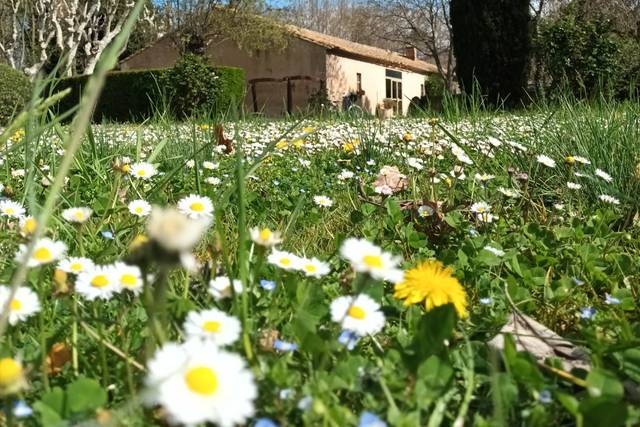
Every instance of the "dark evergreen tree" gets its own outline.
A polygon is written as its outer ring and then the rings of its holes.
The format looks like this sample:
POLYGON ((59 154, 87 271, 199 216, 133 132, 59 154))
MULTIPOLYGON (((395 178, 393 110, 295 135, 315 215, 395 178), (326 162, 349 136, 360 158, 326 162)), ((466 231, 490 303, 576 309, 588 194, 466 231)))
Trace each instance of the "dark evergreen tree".
POLYGON ((503 101, 511 105, 517 104, 524 94, 527 85, 528 69, 531 46, 531 35, 530 28, 531 20, 529 0, 451 0, 450 9, 453 32, 453 44, 456 61, 456 69, 459 83, 465 92, 470 93, 476 81, 484 95, 494 104, 503 101))

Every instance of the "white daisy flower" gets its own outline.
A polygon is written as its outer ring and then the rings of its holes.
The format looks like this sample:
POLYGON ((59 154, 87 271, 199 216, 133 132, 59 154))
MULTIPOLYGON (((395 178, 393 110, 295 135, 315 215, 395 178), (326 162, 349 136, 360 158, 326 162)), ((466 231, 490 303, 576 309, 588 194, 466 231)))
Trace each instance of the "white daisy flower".
POLYGON ((494 175, 486 174, 482 174, 476 173, 474 177, 476 181, 477 181, 481 183, 485 183, 495 178, 495 176, 494 175))
POLYGON ((374 278, 380 280, 386 280, 394 283, 402 280, 403 272, 398 268, 401 258, 385 252, 379 247, 364 239, 349 238, 344 241, 340 249, 340 253, 343 258, 351 263, 352 268, 358 272, 366 272, 374 278))
POLYGON ((554 160, 549 157, 545 155, 538 155, 536 158, 537 162, 542 164, 550 168, 555 168, 556 164, 555 160, 554 160))
POLYGON ((27 245, 21 244, 15 258, 19 262, 26 262, 28 267, 34 267, 51 263, 60 259, 63 257, 67 249, 66 245, 60 241, 55 241, 48 238, 42 238, 35 243, 31 257, 27 260, 25 260, 27 253, 27 245))
POLYGON ((153 207, 147 226, 147 233, 150 239, 154 240, 163 248, 168 251, 177 252, 191 251, 200 240, 211 224, 210 218, 205 218, 197 220, 191 219, 174 209, 153 207))
MULTIPOLYGON (((9 315, 8 319, 10 324, 13 325, 25 320, 34 314, 40 311, 40 304, 37 294, 29 288, 25 287, 18 287, 15 293, 9 304, 9 315)), ((0 312, 6 304, 11 292, 10 288, 6 286, 0 286, 0 312)))
POLYGON ((339 180, 343 181, 348 180, 354 177, 355 176, 354 172, 347 170, 342 170, 338 176, 337 177, 339 180))
POLYGON ((157 174, 157 170, 153 165, 149 163, 141 162, 142 163, 137 163, 130 165, 129 170, 129 174, 136 178, 144 180, 150 180, 153 176, 157 174))
POLYGON ((488 212, 484 212, 486 213, 479 213, 475 216, 479 222, 487 223, 491 223, 498 217, 488 212))
POLYGON ((137 295, 141 293, 144 285, 142 277, 142 273, 139 267, 120 262, 114 264, 114 270, 117 277, 117 283, 121 290, 128 290, 137 295))
POLYGON ((3 216, 11 218, 18 218, 23 217, 26 211, 24 207, 19 203, 15 202, 11 200, 2 200, 0 203, 0 216, 3 216))
POLYGON ((320 196, 314 196, 313 199, 315 204, 321 207, 330 207, 333 205, 333 201, 329 197, 322 195, 318 195, 320 196))
POLYGON ((237 279, 232 280, 226 276, 220 276, 210 280, 209 285, 209 293, 217 300, 231 297, 232 295, 231 285, 233 282, 233 289, 236 294, 243 292, 243 287, 241 281, 237 279))
POLYGON ((219 163, 215 163, 210 161, 205 161, 202 163, 202 167, 205 169, 210 170, 215 170, 219 168, 219 163))
POLYGON ((582 185, 577 183, 571 182, 567 182, 567 187, 570 189, 574 190, 578 190, 582 188, 582 185))
POLYGON ((11 174, 13 178, 24 177, 25 175, 25 170, 23 169, 13 169, 11 172, 11 174))
POLYGON ((606 203, 615 205, 619 205, 620 203, 619 199, 609 195, 601 194, 599 197, 600 200, 606 203))
POLYGON ((361 294, 356 297, 348 296, 341 296, 332 301, 330 308, 332 320, 340 324, 343 329, 351 331, 361 336, 372 335, 378 333, 383 329, 385 322, 384 314, 380 310, 380 305, 367 295, 361 294))
POLYGON ((193 425, 210 423, 223 427, 232 427, 236 425, 244 425, 254 413, 254 400, 257 396, 257 389, 252 374, 240 356, 220 349, 211 341, 191 340, 183 344, 167 343, 149 360, 146 380, 147 394, 146 403, 150 405, 161 405, 169 416, 169 421, 175 424, 193 425))
POLYGON ((478 214, 483 214, 489 212, 491 209, 491 205, 490 205, 485 202, 477 202, 473 204, 472 204, 470 208, 471 212, 478 214))
POLYGON ((423 170, 424 168, 424 164, 423 160, 413 157, 411 157, 407 159, 407 165, 419 171, 423 170))
POLYGON ((189 168, 193 168, 195 165, 195 161, 192 159, 191 159, 186 162, 186 166, 189 168))
POLYGON ((177 209, 183 214, 192 219, 208 218, 213 216, 213 206, 212 201, 207 197, 192 194, 181 199, 177 205, 177 209))
POLYGON ((238 319, 214 308, 198 312, 194 311, 189 312, 183 326, 187 339, 194 338, 200 338, 210 340, 218 346, 223 346, 232 344, 238 340, 241 332, 241 325, 238 319))
POLYGON ((144 217, 148 216, 151 212, 152 207, 147 201, 140 199, 131 201, 128 205, 128 209, 130 213, 136 216, 140 217, 144 217))
POLYGON ((250 230, 250 235, 253 242, 259 245, 267 247, 271 247, 276 245, 282 242, 280 235, 280 233, 271 231, 269 228, 261 228, 255 227, 250 230))
POLYGON ((295 270, 299 268, 300 262, 300 258, 292 253, 276 250, 278 249, 273 249, 267 260, 271 264, 276 265, 276 266, 285 270, 295 270))
POLYGON ((37 220, 32 216, 22 216, 19 221, 20 233, 26 237, 31 235, 35 233, 37 229, 37 220))
POLYGON ((77 293, 81 295, 86 299, 92 301, 98 298, 106 300, 110 298, 115 293, 119 291, 119 277, 113 265, 105 265, 101 266, 95 266, 90 270, 79 274, 76 280, 76 285, 75 289, 77 293))
POLYGON ((591 163, 587 158, 580 156, 569 156, 573 158, 574 162, 586 165, 590 165, 591 163))
POLYGON ((205 183, 215 186, 216 186, 220 185, 221 181, 219 178, 215 177, 208 177, 204 179, 205 183))
POLYGON ((520 197, 520 194, 516 190, 504 188, 505 187, 499 187, 498 190, 500 193, 507 197, 512 198, 516 198, 520 197))
POLYGON ((299 261, 299 270, 303 272, 306 276, 319 278, 329 273, 330 272, 330 268, 329 264, 321 261, 316 258, 307 259, 302 257, 299 261))
POLYGON ((601 178, 607 182, 612 182, 613 180, 613 178, 609 174, 602 170, 598 168, 595 171, 595 175, 601 178))
POLYGON ((93 212, 91 208, 85 207, 73 207, 62 211, 62 217, 66 220, 73 223, 83 223, 87 221, 93 212))
POLYGON ((67 273, 74 274, 78 274, 89 271, 94 268, 94 262, 90 259, 83 257, 69 257, 59 262, 57 268, 67 273))

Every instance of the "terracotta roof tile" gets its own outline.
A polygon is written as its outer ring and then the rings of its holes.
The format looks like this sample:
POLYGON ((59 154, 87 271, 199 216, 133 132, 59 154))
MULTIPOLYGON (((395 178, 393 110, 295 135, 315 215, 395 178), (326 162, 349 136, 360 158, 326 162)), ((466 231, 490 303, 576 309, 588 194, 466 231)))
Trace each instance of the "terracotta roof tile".
POLYGON ((353 42, 347 40, 292 25, 286 25, 286 29, 294 36, 312 43, 334 50, 390 66, 426 73, 437 73, 437 67, 433 64, 420 60, 413 60, 393 51, 353 42))

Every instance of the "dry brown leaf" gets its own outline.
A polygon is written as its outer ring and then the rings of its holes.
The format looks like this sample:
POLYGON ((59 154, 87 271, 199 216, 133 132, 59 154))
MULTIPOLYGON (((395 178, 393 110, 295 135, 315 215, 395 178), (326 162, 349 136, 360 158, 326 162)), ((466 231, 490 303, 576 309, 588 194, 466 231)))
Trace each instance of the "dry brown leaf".
POLYGON ((47 371, 52 375, 58 374, 62 371, 64 366, 71 360, 72 355, 71 348, 67 344, 62 342, 57 343, 53 344, 48 353, 47 358, 47 371))
POLYGON ((393 193, 399 192, 403 190, 407 187, 407 177, 399 171, 398 167, 385 165, 380 171, 379 175, 374 183, 374 187, 377 188, 386 186, 390 188, 393 193))
POLYGON ((511 315, 507 323, 496 336, 488 343, 490 347, 500 351, 504 351, 504 336, 510 333, 513 337, 518 351, 526 351, 532 354, 539 364, 543 364, 547 358, 556 358, 561 361, 565 370, 580 369, 589 370, 591 366, 588 354, 582 349, 574 345, 551 330, 530 317, 518 312, 511 315))

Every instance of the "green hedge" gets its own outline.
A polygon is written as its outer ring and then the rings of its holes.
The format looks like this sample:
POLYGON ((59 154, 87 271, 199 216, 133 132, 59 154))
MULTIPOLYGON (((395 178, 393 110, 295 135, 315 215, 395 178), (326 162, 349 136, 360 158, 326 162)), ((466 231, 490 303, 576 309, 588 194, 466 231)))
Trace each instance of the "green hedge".
MULTIPOLYGON (((152 117, 157 111, 164 112, 165 105, 171 109, 171 95, 174 91, 171 86, 171 77, 172 69, 148 69, 144 70, 118 71, 109 73, 102 93, 95 110, 94 117, 95 121, 107 120, 121 122, 136 122, 152 117)), ((215 113, 222 113, 238 108, 244 99, 245 85, 245 74, 243 69, 228 67, 215 67, 213 69, 218 77, 217 82, 219 87, 215 113)), ((89 76, 79 76, 59 80, 55 85, 55 91, 71 88, 73 92, 59 104, 59 112, 66 111, 74 107, 79 102, 83 88, 89 76)), ((169 112, 179 117, 184 116, 183 112, 173 110, 169 112)))
POLYGON ((0 64, 0 126, 6 125, 13 115, 18 113, 25 108, 30 98, 32 90, 32 86, 28 78, 22 73, 13 69, 9 66, 4 64, 0 64))

